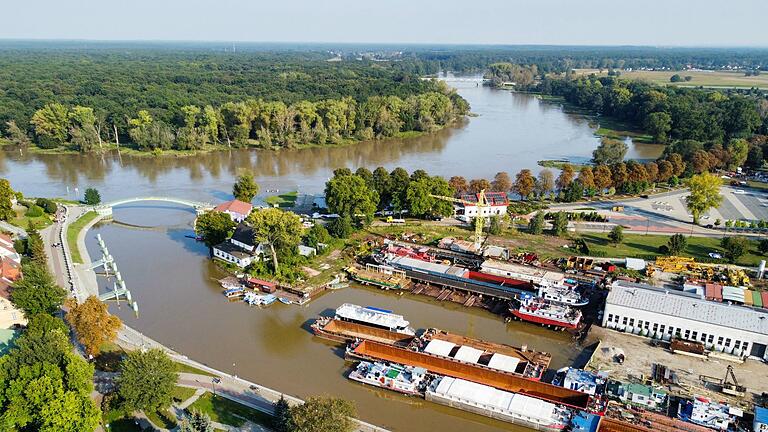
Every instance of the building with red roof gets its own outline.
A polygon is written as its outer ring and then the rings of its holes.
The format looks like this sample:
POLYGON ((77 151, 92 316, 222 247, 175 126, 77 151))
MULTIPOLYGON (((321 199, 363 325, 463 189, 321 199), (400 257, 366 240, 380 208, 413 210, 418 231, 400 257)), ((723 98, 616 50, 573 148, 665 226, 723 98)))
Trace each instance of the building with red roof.
MULTIPOLYGON (((485 192, 485 197, 489 206, 482 208, 482 214, 479 206, 468 204, 459 204, 456 213, 458 215, 463 215, 467 217, 475 217, 479 215, 486 217, 497 215, 502 215, 506 214, 509 203, 509 198, 505 192, 485 192)), ((466 194, 461 196, 462 200, 468 203, 477 203, 479 200, 479 194, 466 194)))
POLYGON ((236 199, 219 204, 219 205, 214 208, 215 211, 226 213, 236 222, 241 222, 250 214, 253 209, 253 205, 236 199))

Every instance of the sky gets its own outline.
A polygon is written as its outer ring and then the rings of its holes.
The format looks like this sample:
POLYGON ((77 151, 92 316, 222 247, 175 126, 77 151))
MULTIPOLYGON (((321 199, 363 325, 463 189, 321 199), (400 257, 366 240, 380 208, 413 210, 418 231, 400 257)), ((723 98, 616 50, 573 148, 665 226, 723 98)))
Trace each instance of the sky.
POLYGON ((215 41, 488 44, 619 45, 684 46, 751 46, 768 47, 768 29, 764 21, 768 13, 768 0, 595 0, 333 0, 7 0, 3 10, 0 39, 164 40, 215 41))

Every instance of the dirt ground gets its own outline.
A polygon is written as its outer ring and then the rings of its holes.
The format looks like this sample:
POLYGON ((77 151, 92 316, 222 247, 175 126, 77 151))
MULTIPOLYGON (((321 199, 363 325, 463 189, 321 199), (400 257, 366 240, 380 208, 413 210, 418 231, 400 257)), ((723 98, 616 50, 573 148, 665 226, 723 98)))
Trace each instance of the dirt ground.
POLYGON ((718 358, 702 359, 679 354, 674 354, 662 347, 654 347, 650 345, 650 339, 594 326, 590 333, 590 337, 597 337, 601 341, 586 369, 591 370, 600 370, 608 372, 610 377, 625 382, 640 382, 652 377, 652 365, 655 363, 664 365, 672 370, 679 380, 679 385, 671 384, 665 387, 673 394, 687 397, 696 394, 707 396, 751 409, 753 403, 758 400, 761 393, 768 392, 768 364, 754 360, 748 360, 743 363, 732 362, 718 358), (747 387, 748 393, 744 400, 721 393, 713 388, 707 388, 699 379, 699 374, 723 379, 728 364, 733 366, 735 375, 740 385, 747 387), (624 364, 620 365, 614 361, 614 355, 622 351, 625 356, 624 364))

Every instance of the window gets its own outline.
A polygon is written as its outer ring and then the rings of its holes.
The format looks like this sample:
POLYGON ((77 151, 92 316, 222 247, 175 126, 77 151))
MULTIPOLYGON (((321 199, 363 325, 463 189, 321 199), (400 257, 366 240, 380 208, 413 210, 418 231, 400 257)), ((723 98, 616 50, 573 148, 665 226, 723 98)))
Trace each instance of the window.
POLYGON ((658 329, 658 323, 654 323, 653 326, 653 330, 655 333, 658 329))
POLYGON ((690 330, 685 330, 684 337, 684 339, 689 339, 690 335, 690 330))
POLYGON ((749 349, 749 344, 748 342, 744 342, 742 348, 745 354, 749 354, 748 347, 749 349))
POLYGON ((714 335, 708 335, 708 343, 712 344, 714 340, 714 335))
POLYGON ((722 347, 723 341, 723 337, 718 337, 717 345, 721 345, 722 347))
POLYGON ((630 326, 634 326, 635 321, 634 318, 633 318, 629 320, 629 324, 630 326))
POLYGON ((734 349, 739 349, 741 344, 741 341, 736 340, 735 342, 734 340, 734 349))
POLYGON ((725 342, 725 346, 728 347, 731 345, 731 340, 730 338, 726 338, 725 342))
POLYGON ((693 331, 691 337, 693 341, 698 340, 698 333, 697 331, 693 331))
POLYGON ((665 325, 660 325, 659 331, 663 334, 665 330, 665 325))
POLYGON ((649 322, 646 321, 644 324, 644 327, 646 330, 649 329, 650 325, 649 326, 649 322))
POLYGON ((623 317, 623 325, 627 325, 628 321, 628 318, 627 317, 623 317))
POLYGON ((613 314, 608 314, 608 317, 607 322, 612 322, 614 317, 613 314))

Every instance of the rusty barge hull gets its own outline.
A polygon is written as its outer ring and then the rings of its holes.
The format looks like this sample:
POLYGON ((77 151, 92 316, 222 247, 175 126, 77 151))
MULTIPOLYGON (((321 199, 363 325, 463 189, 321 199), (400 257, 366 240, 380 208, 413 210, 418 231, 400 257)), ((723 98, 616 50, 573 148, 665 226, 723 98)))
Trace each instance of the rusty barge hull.
POLYGON ((394 345, 407 346, 415 337, 407 335, 357 323, 350 322, 336 319, 331 319, 326 322, 319 320, 312 324, 313 333, 319 337, 342 343, 352 342, 356 340, 368 340, 385 344, 394 345))
POLYGON ((370 361, 383 361, 423 368, 435 374, 458 378, 494 387, 503 390, 523 394, 556 403, 563 404, 581 409, 587 408, 589 401, 589 395, 576 391, 521 377, 516 374, 499 371, 478 365, 461 362, 445 358, 366 340, 347 352, 348 357, 370 361))

